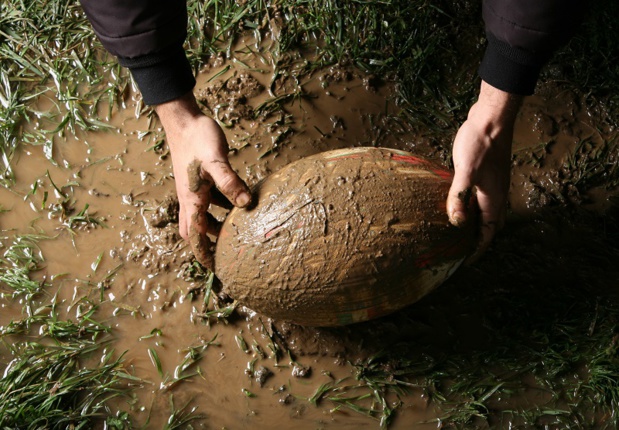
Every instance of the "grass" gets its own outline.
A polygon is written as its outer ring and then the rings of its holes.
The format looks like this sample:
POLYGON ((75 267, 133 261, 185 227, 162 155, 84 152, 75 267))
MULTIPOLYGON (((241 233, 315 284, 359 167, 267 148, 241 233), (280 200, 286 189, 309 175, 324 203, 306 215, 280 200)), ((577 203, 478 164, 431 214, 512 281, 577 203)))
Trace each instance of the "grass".
POLYGON ((191 408, 188 402, 179 408, 176 408, 172 394, 169 398, 170 400, 170 409, 172 412, 169 417, 163 428, 165 430, 188 429, 194 428, 189 423, 206 418, 202 414, 196 413, 196 407, 191 408))
MULTIPOLYGON (((254 0, 238 4, 232 1, 210 1, 203 6, 193 5, 189 8, 202 13, 190 13, 191 54, 198 54, 224 52, 227 57, 232 56, 231 47, 239 38, 239 27, 255 36, 257 41, 252 51, 266 59, 274 69, 273 79, 286 72, 294 71, 295 75, 302 76, 335 64, 359 69, 377 76, 378 81, 398 81, 398 99, 407 123, 431 129, 434 134, 453 133, 474 96, 474 81, 472 74, 481 54, 479 45, 464 46, 460 41, 471 35, 472 40, 482 33, 478 7, 472 4, 456 5, 450 2, 406 1, 401 0, 370 2, 358 0, 317 2, 304 0, 290 0, 276 3, 254 0), (261 46, 261 42, 272 40, 267 51, 261 46), (445 86, 447 75, 452 82, 445 86), (204 21, 204 15, 213 17, 204 21), (204 34, 198 33, 199 29, 205 30, 204 34)), ((197 68, 201 63, 192 57, 197 68)))
MULTIPOLYGON (((475 96, 476 81, 474 71, 481 55, 481 44, 467 42, 479 40, 482 34, 479 5, 470 1, 462 3, 394 0, 390 1, 334 0, 319 2, 304 0, 287 0, 273 3, 262 0, 250 0, 241 3, 230 0, 212 0, 204 2, 189 2, 189 39, 186 51, 196 71, 211 55, 235 56, 230 47, 246 32, 253 34, 257 42, 253 51, 272 63, 275 78, 280 72, 295 69, 297 74, 307 74, 333 64, 352 66, 376 75, 379 80, 397 80, 398 98, 406 122, 448 144, 475 96), (268 53, 262 45, 269 41, 268 53)), ((123 99, 131 87, 127 74, 101 49, 77 2, 48 1, 42 4, 32 0, 7 0, 1 5, 0 36, 3 41, 0 50, 0 101, 3 108, 0 114, 0 148, 3 167, 1 183, 8 187, 15 177, 10 161, 17 146, 23 142, 51 147, 58 133, 107 128, 107 120, 113 109, 123 105, 123 99), (48 105, 44 110, 36 105, 39 100, 46 100, 48 105), (22 128, 25 123, 39 124, 26 130, 22 128)), ((617 32, 601 32, 600 28, 612 28, 617 5, 609 1, 592 7, 591 18, 567 47, 559 52, 545 73, 545 79, 563 80, 582 89, 597 101, 604 99, 616 108, 619 77, 617 62, 617 32)))
MULTIPOLYGON (((542 78, 548 80, 560 80, 588 95, 588 101, 592 107, 601 102, 614 112, 619 102, 619 66, 618 68, 619 53, 616 47, 619 42, 619 35, 616 30, 616 24, 611 17, 619 13, 619 5, 609 1, 592 4, 581 26, 565 48, 559 51, 545 70, 542 78)), ((617 115, 611 115, 611 120, 617 126, 617 115)))
MULTIPOLYGON (((436 118, 457 124, 447 117, 471 98, 470 88, 465 89, 466 97, 452 90, 438 93, 443 73, 435 73, 448 58, 453 66, 456 57, 453 44, 455 11, 447 10, 449 3, 433 4, 426 1, 386 1, 375 4, 357 0, 318 2, 294 0, 273 4, 260 0, 243 2, 210 0, 206 2, 189 2, 190 20, 187 52, 195 69, 199 68, 209 56, 220 53, 231 58, 231 46, 239 37, 239 30, 253 32, 259 43, 268 33, 277 35, 270 49, 275 75, 293 67, 303 74, 334 64, 353 65, 386 79, 401 78, 401 97, 411 115, 427 125, 435 123, 436 118), (314 52, 315 60, 308 62, 287 53, 298 50, 314 52), (409 28, 415 29, 402 42, 401 35, 409 28), (438 107, 446 102, 447 113, 438 107)), ((0 65, 1 103, 0 149, 3 163, 2 184, 7 187, 14 181, 11 160, 18 145, 24 142, 52 147, 57 136, 67 132, 108 128, 106 121, 114 108, 122 106, 124 95, 131 89, 127 74, 98 46, 77 2, 9 0, 1 4, 0 35, 3 40, 0 65), (29 123, 35 125, 24 130, 23 126, 29 123)))
POLYGON ((0 424, 4 428, 91 428, 95 418, 104 419, 109 413, 105 405, 106 400, 126 394, 125 381, 126 374, 119 359, 112 360, 112 350, 102 358, 100 364, 92 368, 84 367, 83 360, 101 348, 101 342, 78 342, 72 341, 59 345, 51 345, 37 342, 19 343, 11 347, 11 351, 15 358, 8 365, 0 382, 1 393, 0 398, 0 424))
POLYGON ((43 3, 30 0, 9 0, 0 4, 0 105, 0 153, 2 161, 1 185, 8 186, 15 180, 10 161, 16 149, 23 142, 38 145, 52 145, 55 139, 66 131, 89 130, 109 128, 105 121, 106 115, 99 112, 102 101, 111 109, 121 102, 120 96, 129 84, 126 73, 122 71, 107 54, 93 46, 93 33, 77 2, 52 1, 43 3), (108 85, 107 80, 113 76, 112 81, 117 85, 108 85), (24 127, 30 123, 35 127, 24 127))
POLYGON ((563 177, 568 179, 579 191, 584 192, 595 187, 603 187, 607 189, 615 189, 619 183, 619 146, 617 143, 617 135, 615 135, 612 140, 606 140, 600 145, 596 145, 586 140, 579 142, 575 149, 568 159, 566 164, 561 171, 563 177))
POLYGON ((25 297, 26 303, 30 303, 34 297, 41 293, 44 287, 49 286, 46 282, 31 280, 30 273, 39 270, 43 264, 43 258, 37 246, 37 241, 48 237, 36 235, 23 235, 14 239, 10 245, 4 247, 4 252, 0 261, 0 266, 3 270, 0 273, 0 286, 8 287, 2 294, 15 298, 19 296, 25 297))
MULTIPOLYGON (((330 402, 333 414, 345 409, 374 418, 382 428, 396 420, 401 403, 412 390, 421 392, 441 409, 440 425, 456 428, 483 428, 487 427, 616 428, 619 402, 619 310, 614 297, 594 274, 602 270, 613 272, 619 253, 615 217, 585 218, 579 212, 569 223, 563 215, 556 224, 537 219, 535 241, 517 242, 526 228, 514 225, 495 246, 498 251, 425 302, 394 318, 406 325, 410 315, 423 316, 425 307, 434 308, 429 323, 446 314, 448 348, 437 339, 401 339, 368 358, 348 365, 351 377, 319 384, 308 402, 318 406, 330 402), (460 348, 457 312, 480 316, 472 326, 485 340, 475 349, 460 348), (540 238, 549 242, 572 235, 560 252, 539 244, 540 238), (532 391, 546 393, 544 404, 519 403, 532 391)), ((443 154, 448 153, 451 139, 473 100, 478 83, 474 73, 482 52, 480 11, 477 2, 328 0, 189 1, 189 38, 186 49, 196 71, 212 56, 241 57, 231 49, 243 34, 251 33, 256 41, 242 51, 259 57, 273 71, 273 81, 288 73, 301 79, 329 66, 360 69, 379 80, 397 82, 396 100, 402 111, 398 120, 437 143, 443 154)), ((0 337, 11 358, 0 381, 0 426, 8 428, 90 428, 95 420, 104 420, 109 428, 130 428, 132 419, 126 412, 109 410, 106 400, 125 395, 132 384, 139 384, 108 347, 110 327, 96 321, 97 305, 86 300, 77 322, 60 315, 55 297, 49 295, 54 279, 36 280, 32 275, 45 265, 36 244, 44 235, 1 238, 0 283, 4 300, 23 301, 23 317, 0 329, 0 337)), ((0 186, 9 187, 15 182, 13 157, 20 145, 41 145, 52 164, 55 145, 62 144, 62 135, 110 128, 107 121, 134 88, 129 76, 102 50, 76 1, 5 0, 0 6, 0 186)), ((543 79, 585 93, 588 106, 607 111, 607 119, 616 127, 619 90, 619 32, 613 31, 619 6, 610 0, 592 6, 589 21, 543 72, 543 79)), ((594 187, 615 188, 619 182, 616 141, 610 140, 598 148, 583 140, 560 174, 582 194, 594 187)), ((70 185, 57 187, 47 173, 60 203, 47 207, 47 195, 40 197, 42 208, 57 216, 71 232, 104 225, 85 206, 77 212, 70 185)), ((171 376, 164 371, 156 349, 149 348, 149 355, 166 389, 201 373, 198 362, 212 341, 190 348, 171 376)), ((204 282, 203 310, 195 315, 210 323, 233 316, 237 303, 220 305, 211 293, 213 277, 196 265, 188 267, 187 278, 204 282)), ((263 326, 265 347, 239 334, 236 340, 241 351, 254 351, 264 360, 281 361, 285 347, 263 326)), ((189 403, 178 407, 170 395, 170 416, 165 428, 186 428, 203 416, 189 403)), ((271 99, 255 110, 262 115, 305 96, 301 89, 278 95, 272 89, 271 99)), ((160 149, 163 140, 157 136, 152 149, 160 149)), ((145 106, 137 105, 136 117, 145 113, 145 106)), ((36 181, 30 192, 34 197, 40 184, 36 181)), ((203 289, 189 293, 198 298, 203 289)), ((261 395, 247 390, 246 396, 261 395)))
POLYGON ((3 357, 12 356, 11 360, 4 366, 3 375, 0 379, 0 427, 5 428, 17 428, 30 429, 91 428, 96 419, 106 421, 110 428, 126 428, 130 423, 128 415, 111 414, 105 403, 113 398, 127 395, 129 384, 140 383, 138 379, 127 373, 123 365, 122 356, 114 358, 114 349, 107 348, 111 339, 108 335, 111 328, 93 320, 97 307, 87 301, 79 302, 77 321, 61 317, 55 296, 46 305, 44 300, 39 301, 51 286, 48 282, 31 281, 31 274, 42 268, 43 260, 36 245, 36 236, 20 236, 13 239, 12 244, 6 247, 0 263, 0 284, 4 290, 2 295, 17 304, 20 299, 24 305, 22 318, 13 320, 7 325, 0 328, 0 338, 4 350, 3 357))
MULTIPOLYGON (((529 196, 529 200, 533 206, 553 205, 558 206, 578 206, 584 203, 591 203, 590 191, 597 190, 611 191, 616 189, 619 184, 619 167, 617 161, 619 154, 619 146, 617 140, 617 133, 613 131, 604 135, 600 134, 601 139, 589 138, 581 139, 574 146, 557 169, 550 173, 540 170, 541 175, 539 179, 533 175, 528 179, 535 185, 529 196), (552 177, 551 182, 545 179, 552 177)), ((520 151, 514 156, 520 162, 527 163, 537 168, 543 167, 549 157, 549 147, 558 143, 551 140, 524 151, 520 151)))

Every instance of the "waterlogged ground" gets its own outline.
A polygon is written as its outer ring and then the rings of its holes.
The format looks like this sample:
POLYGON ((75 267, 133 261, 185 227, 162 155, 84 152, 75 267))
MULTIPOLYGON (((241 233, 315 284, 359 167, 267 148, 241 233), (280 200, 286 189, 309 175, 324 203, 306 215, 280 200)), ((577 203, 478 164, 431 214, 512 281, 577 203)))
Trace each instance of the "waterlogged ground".
MULTIPOLYGON (((351 428, 377 428, 390 422, 390 428, 528 428, 545 425, 549 428, 614 428, 617 403, 618 333, 619 231, 617 227, 617 133, 603 104, 548 81, 524 106, 517 124, 514 146, 510 220, 490 251, 477 264, 460 269, 453 278, 423 300, 390 317, 341 329, 311 329, 271 320, 217 299, 211 276, 203 271, 179 236, 170 159, 157 120, 128 94, 125 109, 113 112, 110 131, 53 137, 53 146, 21 146, 13 162, 17 182, 9 189, 0 187, 2 243, 5 251, 18 236, 35 235, 44 262, 32 277, 49 285, 33 301, 40 306, 54 302, 59 319, 81 320, 86 310, 97 306, 93 319, 110 327, 111 342, 91 357, 93 364, 110 351, 122 360, 130 392, 107 403, 109 415, 127 411, 135 427, 160 428, 172 421, 179 428, 351 428)), ((306 74, 300 82, 281 76, 249 55, 227 63, 215 57, 200 73, 195 93, 207 111, 225 125, 233 168, 251 185, 291 161, 325 150, 355 146, 381 146, 404 149, 444 164, 450 159, 446 142, 411 129, 399 119, 392 85, 345 65, 306 74)), ((4 327, 37 309, 11 297, 3 284, 0 323, 4 327)), ((5 346, 0 360, 4 366, 13 358, 5 346)))

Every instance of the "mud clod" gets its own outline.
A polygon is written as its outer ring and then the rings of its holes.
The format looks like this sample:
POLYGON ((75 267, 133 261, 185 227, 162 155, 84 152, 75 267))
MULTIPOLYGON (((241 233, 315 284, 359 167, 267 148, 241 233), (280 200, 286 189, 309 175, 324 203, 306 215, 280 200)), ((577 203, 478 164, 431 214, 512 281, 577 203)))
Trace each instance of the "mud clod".
POLYGON ((187 171, 189 182, 189 190, 194 193, 198 193, 203 185, 209 187, 212 185, 212 181, 208 178, 205 178, 203 174, 202 165, 201 160, 195 159, 187 166, 187 171))
POLYGON ((263 366, 260 366, 259 368, 254 371, 254 377, 256 381, 260 387, 263 387, 267 379, 273 375, 273 372, 269 369, 263 366))
POLYGON ((178 224, 179 208, 179 203, 176 196, 171 195, 166 197, 162 203, 158 205, 154 212, 151 213, 148 220, 150 226, 158 228, 162 228, 171 223, 178 224))
POLYGON ((292 370, 292 376, 298 378, 306 378, 310 376, 312 372, 311 371, 311 367, 302 365, 298 363, 295 363, 292 370))

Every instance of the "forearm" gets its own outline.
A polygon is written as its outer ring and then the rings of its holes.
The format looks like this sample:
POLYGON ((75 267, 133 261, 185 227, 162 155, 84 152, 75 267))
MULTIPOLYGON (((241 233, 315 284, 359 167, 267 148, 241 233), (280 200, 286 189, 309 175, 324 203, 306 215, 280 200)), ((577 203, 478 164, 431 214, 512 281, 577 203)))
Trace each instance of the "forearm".
POLYGON ((479 73, 482 79, 496 88, 513 94, 528 95, 533 93, 541 69, 557 48, 569 39, 582 19, 585 8, 585 2, 578 0, 520 0, 516 1, 498 0, 483 0, 483 15, 488 42, 485 54, 479 69, 479 73))
POLYGON ((118 57, 120 64, 129 68, 142 94, 146 104, 153 105, 164 103, 184 95, 194 87, 195 80, 183 48, 183 44, 186 37, 187 14, 185 1, 157 0, 81 0, 82 5, 98 37, 109 52, 118 57))

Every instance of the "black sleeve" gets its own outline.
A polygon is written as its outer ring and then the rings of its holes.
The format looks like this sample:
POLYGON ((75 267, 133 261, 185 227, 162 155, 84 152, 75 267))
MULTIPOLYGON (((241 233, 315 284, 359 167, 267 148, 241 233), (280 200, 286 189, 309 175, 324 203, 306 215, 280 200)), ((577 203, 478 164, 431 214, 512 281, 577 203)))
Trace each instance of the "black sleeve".
POLYGON ((556 49, 569 39, 580 22, 585 9, 585 2, 577 0, 483 0, 483 15, 488 43, 479 71, 480 77, 494 87, 513 94, 528 95, 533 93, 541 69, 556 49))
POLYGON ((187 34, 187 9, 185 0, 81 0, 82 6, 98 37, 109 52, 118 57, 120 64, 129 68, 147 104, 158 104, 177 98, 191 90, 195 84, 195 79, 183 48, 183 44, 187 34))

